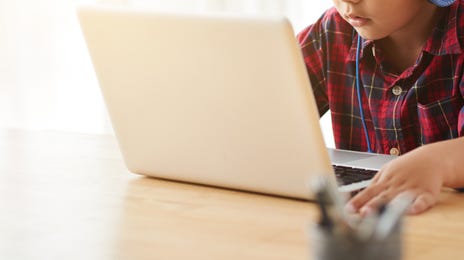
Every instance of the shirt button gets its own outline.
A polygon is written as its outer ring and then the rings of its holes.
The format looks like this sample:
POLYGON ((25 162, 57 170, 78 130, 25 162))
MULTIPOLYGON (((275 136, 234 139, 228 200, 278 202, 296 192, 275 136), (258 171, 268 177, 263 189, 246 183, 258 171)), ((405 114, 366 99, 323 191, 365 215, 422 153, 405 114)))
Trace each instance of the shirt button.
POLYGON ((390 154, 396 156, 398 156, 400 153, 399 149, 394 147, 395 148, 391 148, 390 150, 390 154))
POLYGON ((397 86, 394 86, 392 90, 393 94, 397 96, 401 95, 402 91, 402 90, 401 86, 395 85, 397 86))

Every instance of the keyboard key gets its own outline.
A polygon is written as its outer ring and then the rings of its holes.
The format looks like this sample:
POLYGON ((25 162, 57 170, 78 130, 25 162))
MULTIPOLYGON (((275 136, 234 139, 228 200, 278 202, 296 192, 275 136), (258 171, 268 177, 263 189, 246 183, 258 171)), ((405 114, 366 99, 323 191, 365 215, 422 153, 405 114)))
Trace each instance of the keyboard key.
POLYGON ((337 165, 333 165, 334 170, 337 180, 338 181, 340 185, 347 185, 353 183, 371 179, 375 175, 377 171, 373 170, 358 168, 354 168, 345 166, 337 165))

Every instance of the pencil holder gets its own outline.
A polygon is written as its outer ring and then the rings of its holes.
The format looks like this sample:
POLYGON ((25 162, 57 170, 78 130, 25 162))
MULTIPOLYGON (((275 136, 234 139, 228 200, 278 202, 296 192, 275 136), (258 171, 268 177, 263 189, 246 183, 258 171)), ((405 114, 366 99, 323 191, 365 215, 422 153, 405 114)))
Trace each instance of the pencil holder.
POLYGON ((399 222, 389 234, 380 238, 374 235, 370 237, 360 237, 358 233, 347 230, 329 230, 322 228, 318 225, 310 226, 310 251, 311 259, 316 260, 398 260, 402 259, 402 234, 401 222, 399 222))

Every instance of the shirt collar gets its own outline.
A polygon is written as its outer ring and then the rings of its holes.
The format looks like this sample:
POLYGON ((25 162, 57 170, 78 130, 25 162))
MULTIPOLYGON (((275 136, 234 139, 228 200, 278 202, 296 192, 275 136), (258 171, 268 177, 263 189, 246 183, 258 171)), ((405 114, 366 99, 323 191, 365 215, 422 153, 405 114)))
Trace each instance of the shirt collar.
MULTIPOLYGON (((428 52, 433 55, 460 54, 462 50, 458 35, 458 12, 460 7, 460 1, 456 1, 454 4, 447 8, 448 9, 441 20, 433 30, 432 35, 426 42, 423 51, 428 52)), ((358 36, 357 32, 353 30, 352 44, 346 60, 349 61, 356 61, 357 41, 358 36)), ((366 52, 369 52, 372 48, 374 41, 370 40, 361 39, 361 47, 359 57, 362 58, 366 52)))
POLYGON ((458 54, 462 52, 461 45, 458 36, 458 13, 461 6, 460 1, 456 1, 454 4, 449 7, 441 20, 434 29, 431 37, 427 41, 422 51, 428 52, 433 55, 438 55, 436 56, 451 54, 458 54))
MULTIPOLYGON (((358 40, 358 35, 354 29, 353 31, 353 38, 351 47, 349 53, 347 57, 347 61, 355 61, 356 59, 357 48, 358 40)), ((361 39, 361 47, 359 55, 359 57, 361 60, 367 50, 369 50, 368 48, 372 49, 372 47, 374 43, 374 41, 370 40, 366 40, 362 38, 361 39)))

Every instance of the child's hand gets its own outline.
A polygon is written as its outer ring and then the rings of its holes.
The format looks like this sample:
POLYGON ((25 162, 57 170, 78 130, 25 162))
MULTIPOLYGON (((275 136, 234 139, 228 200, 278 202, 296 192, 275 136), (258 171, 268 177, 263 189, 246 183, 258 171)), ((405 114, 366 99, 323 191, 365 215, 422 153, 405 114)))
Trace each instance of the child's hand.
POLYGON ((358 212, 362 215, 367 215, 375 211, 381 205, 391 200, 401 193, 406 192, 412 194, 414 200, 409 209, 409 214, 417 214, 422 212, 433 206, 437 202, 440 191, 444 181, 443 172, 447 172, 445 154, 437 154, 436 151, 426 146, 417 149, 397 158, 386 165, 377 173, 369 187, 359 193, 350 200, 346 207, 347 211, 358 212))

